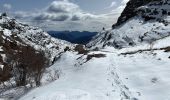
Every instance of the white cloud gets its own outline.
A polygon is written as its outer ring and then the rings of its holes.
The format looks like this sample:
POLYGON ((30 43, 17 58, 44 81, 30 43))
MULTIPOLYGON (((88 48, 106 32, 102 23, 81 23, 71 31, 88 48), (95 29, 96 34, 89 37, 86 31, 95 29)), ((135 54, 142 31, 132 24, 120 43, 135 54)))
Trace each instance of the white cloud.
MULTIPOLYGON (((56 30, 60 31, 65 30, 77 30, 81 31, 85 30, 90 31, 100 31, 103 27, 107 28, 111 28, 112 24, 114 24, 116 21, 121 12, 125 6, 125 4, 124 3, 128 0, 124 0, 120 3, 122 4, 109 13, 105 14, 100 14, 98 15, 87 12, 81 9, 79 5, 73 3, 68 0, 61 0, 59 1, 53 1, 53 2, 43 9, 36 12, 30 12, 32 13, 26 12, 16 12, 15 15, 18 18, 23 19, 25 20, 26 18, 28 22, 29 20, 31 24, 35 25, 39 25, 39 27, 41 27, 47 30, 56 30)), ((113 7, 113 9, 116 4, 117 6, 117 2, 112 2, 112 4, 108 7, 113 7)))
POLYGON ((59 21, 73 21, 84 20, 90 18, 88 19, 93 18, 98 16, 82 11, 84 10, 81 10, 79 6, 73 3, 68 1, 69 0, 64 0, 62 1, 53 1, 51 4, 38 14, 37 15, 36 17, 35 15, 35 20, 44 20, 59 21))
POLYGON ((3 7, 5 10, 9 10, 13 7, 9 4, 4 4, 3 7))
POLYGON ((71 12, 73 13, 74 12, 80 11, 80 10, 79 6, 66 0, 62 1, 54 1, 47 7, 47 11, 56 13, 65 12, 69 12, 67 13, 71 12))
POLYGON ((115 3, 117 2, 113 1, 110 6, 109 8, 111 8, 115 6, 117 4, 115 3))
POLYGON ((126 3, 130 0, 122 0, 121 5, 126 5, 126 3))
POLYGON ((117 2, 113 1, 114 2, 111 2, 110 6, 104 8, 104 9, 108 9, 112 8, 116 6, 117 2))
POLYGON ((129 0, 123 0, 119 3, 121 4, 116 8, 111 11, 112 14, 119 16, 124 9, 126 5, 129 0))

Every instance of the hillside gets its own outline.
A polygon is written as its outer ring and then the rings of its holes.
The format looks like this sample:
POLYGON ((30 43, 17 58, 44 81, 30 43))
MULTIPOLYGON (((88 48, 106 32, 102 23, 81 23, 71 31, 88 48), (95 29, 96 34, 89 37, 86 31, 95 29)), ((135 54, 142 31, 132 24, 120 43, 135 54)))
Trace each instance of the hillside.
POLYGON ((91 47, 94 48, 98 47, 101 48, 107 46, 112 46, 119 49, 125 47, 133 46, 147 43, 151 44, 153 42, 162 38, 166 37, 170 35, 170 19, 169 15, 170 11, 170 1, 163 0, 163 1, 152 0, 151 2, 140 1, 136 0, 130 0, 127 4, 125 10, 124 10, 119 18, 117 23, 113 25, 113 29, 111 30, 103 31, 93 38, 91 42, 87 44, 87 47, 91 47))
MULTIPOLYGON (((60 72, 59 77, 54 75, 53 77, 57 77, 57 79, 50 83, 34 89, 27 94, 20 98, 19 100, 51 100, 55 99, 60 100, 164 100, 169 99, 170 86, 169 81, 169 72, 170 66, 169 68, 170 52, 169 54, 170 49, 166 49, 164 47, 170 46, 167 42, 170 42, 170 37, 160 40, 152 48, 164 48, 164 49, 150 50, 150 46, 147 45, 130 48, 125 48, 118 50, 112 47, 108 47, 99 51, 92 51, 85 55, 78 55, 74 52, 67 52, 61 56, 61 58, 52 66, 47 70, 51 70, 60 72), (93 56, 91 60, 87 60, 90 55, 100 55, 102 54, 106 56, 101 57, 93 56)), ((43 81, 48 79, 46 75, 43 77, 43 81)))
MULTIPOLYGON (((24 25, 16 21, 13 27, 13 23, 11 23, 12 19, 2 16, 2 20, 0 20, 1 31, 0 40, 0 52, 4 52, 4 41, 9 41, 9 44, 22 44, 16 47, 24 48, 26 44, 30 46, 28 50, 34 52, 23 53, 27 56, 31 54, 39 58, 35 60, 31 60, 33 62, 28 68, 28 72, 32 72, 27 79, 30 83, 23 87, 22 86, 4 90, 2 87, 4 83, 0 84, 1 89, 0 92, 0 99, 4 100, 8 99, 13 100, 169 100, 170 98, 170 58, 170 0, 130 0, 116 23, 112 27, 110 30, 104 30, 93 37, 93 38, 86 46, 82 45, 74 45, 64 41, 50 37, 48 34, 40 29, 24 25), (49 61, 53 64, 50 66, 46 67, 46 62, 42 64, 42 60, 49 61), (33 75, 37 75, 41 77, 31 79, 33 75), (32 66, 36 65, 36 71, 32 70, 32 66), (12 36, 14 32, 18 32, 17 35, 12 36), (32 84, 32 79, 35 84, 32 84)), ((1 63, 6 55, 1 55, 1 63)), ((10 86, 10 82, 5 82, 5 85, 10 86)), ((24 58, 26 62, 30 60, 29 58, 24 58)), ((0 73, 4 66, 1 64, 0 73)), ((24 77, 24 73, 20 75, 24 77)), ((20 49, 24 51, 26 49, 20 49)), ((9 45, 7 46, 14 47, 9 45)))
POLYGON ((23 24, 19 22, 14 19, 10 18, 6 16, 1 16, 0 22, 1 30, 4 34, 5 37, 13 37, 11 36, 17 37, 26 44, 36 49, 37 50, 41 50, 45 52, 47 57, 52 61, 53 61, 56 56, 58 56, 59 53, 63 52, 66 46, 70 46, 71 48, 72 44, 71 43, 58 39, 53 38, 47 33, 41 29, 27 25, 28 24, 23 24))
MULTIPOLYGON (((0 96, 1 98, 2 93, 6 91, 7 90, 14 89, 21 86, 30 85, 40 85, 40 79, 42 79, 37 77, 39 77, 43 74, 46 68, 53 64, 62 53, 64 53, 65 49, 65 48, 70 49, 71 49, 75 46, 70 43, 62 40, 61 40, 53 38, 41 29, 29 26, 30 25, 23 24, 19 22, 14 19, 10 18, 5 14, 5 13, 0 16, 0 96)), ((21 94, 25 93, 23 92, 24 93, 19 93, 21 94)))
MULTIPOLYGON (((55 99, 60 100, 166 100, 170 99, 169 93, 170 91, 169 77, 170 53, 170 41, 169 10, 170 12, 169 5, 169 1, 161 2, 157 0, 146 1, 136 0, 130 0, 127 5, 127 6, 120 17, 117 23, 113 25, 113 29, 100 32, 97 36, 95 36, 91 42, 87 45, 92 51, 83 54, 79 54, 75 52, 67 52, 61 56, 61 58, 51 67, 47 70, 56 70, 60 72, 58 79, 51 83, 35 89, 31 91, 19 100, 51 100, 55 99), (130 11, 133 15, 128 15, 129 8, 130 11), (42 93, 41 91, 48 91, 42 93), (129 17, 125 19, 125 17, 129 17)), ((45 74, 43 80, 47 79, 45 74)))

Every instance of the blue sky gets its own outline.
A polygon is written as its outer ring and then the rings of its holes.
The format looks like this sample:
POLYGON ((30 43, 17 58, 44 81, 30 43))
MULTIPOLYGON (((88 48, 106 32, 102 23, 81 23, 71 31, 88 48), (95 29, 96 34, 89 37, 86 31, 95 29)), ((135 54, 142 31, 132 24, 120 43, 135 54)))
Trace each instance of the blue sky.
POLYGON ((40 27, 46 30, 61 30, 59 31, 66 30, 76 30, 81 31, 85 30, 90 31, 100 31, 103 27, 110 28, 112 24, 116 22, 117 18, 118 17, 125 6, 125 5, 128 0, 0 0, 0 11, 2 12, 6 11, 7 12, 12 16, 26 23, 36 26, 40 27))

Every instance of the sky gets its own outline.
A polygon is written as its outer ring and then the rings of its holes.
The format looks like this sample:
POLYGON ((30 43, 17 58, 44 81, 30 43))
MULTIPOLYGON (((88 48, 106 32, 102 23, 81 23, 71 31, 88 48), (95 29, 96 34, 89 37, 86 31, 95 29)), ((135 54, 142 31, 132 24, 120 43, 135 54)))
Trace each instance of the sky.
POLYGON ((128 0, 0 0, 0 12, 6 12, 11 16, 25 23, 35 26, 37 26, 47 31, 51 30, 60 31, 68 30, 73 31, 101 31, 103 27, 107 28, 111 28, 112 24, 114 24, 124 8, 128 0))

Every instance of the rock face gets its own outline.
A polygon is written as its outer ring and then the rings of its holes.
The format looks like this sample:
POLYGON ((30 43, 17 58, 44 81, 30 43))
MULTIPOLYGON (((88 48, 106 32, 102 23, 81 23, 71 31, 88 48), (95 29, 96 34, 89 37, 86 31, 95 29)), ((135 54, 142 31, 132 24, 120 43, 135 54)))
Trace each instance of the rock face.
POLYGON ((116 48, 123 48, 125 47, 138 45, 144 43, 148 43, 150 44, 155 41, 161 39, 170 35, 170 17, 169 19, 170 13, 170 1, 166 0, 130 0, 127 4, 127 5, 124 11, 123 11, 116 24, 113 25, 113 29, 104 31, 100 33, 96 36, 93 38, 91 42, 86 45, 89 47, 96 48, 101 48, 107 46, 112 46, 116 48))
POLYGON ((127 4, 127 5, 121 14, 121 16, 119 17, 117 22, 116 25, 119 25, 125 22, 129 19, 137 15, 137 10, 135 9, 139 9, 138 8, 147 4, 151 2, 157 1, 164 2, 161 0, 130 0, 127 4))

